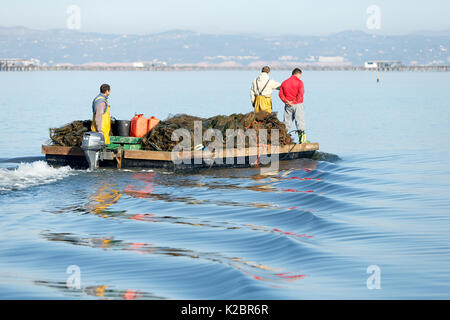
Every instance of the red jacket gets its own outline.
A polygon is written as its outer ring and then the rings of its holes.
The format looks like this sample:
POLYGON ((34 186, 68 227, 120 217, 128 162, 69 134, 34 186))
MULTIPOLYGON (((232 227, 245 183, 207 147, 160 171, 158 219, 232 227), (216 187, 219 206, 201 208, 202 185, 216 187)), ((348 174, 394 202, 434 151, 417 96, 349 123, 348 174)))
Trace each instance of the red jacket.
POLYGON ((281 100, 285 103, 290 102, 293 104, 298 104, 303 103, 304 87, 303 81, 293 74, 292 76, 283 82, 280 88, 279 92, 279 96, 281 100))

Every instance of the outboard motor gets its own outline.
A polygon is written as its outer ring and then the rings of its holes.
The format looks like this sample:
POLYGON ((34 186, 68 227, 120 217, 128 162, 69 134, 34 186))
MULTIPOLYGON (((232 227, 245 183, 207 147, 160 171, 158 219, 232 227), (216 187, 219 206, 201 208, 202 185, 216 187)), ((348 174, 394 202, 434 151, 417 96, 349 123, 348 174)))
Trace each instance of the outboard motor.
POLYGON ((106 146, 103 134, 99 132, 86 132, 82 138, 82 142, 81 147, 84 152, 89 165, 89 170, 94 170, 98 168, 99 160, 102 160, 102 151, 106 146))

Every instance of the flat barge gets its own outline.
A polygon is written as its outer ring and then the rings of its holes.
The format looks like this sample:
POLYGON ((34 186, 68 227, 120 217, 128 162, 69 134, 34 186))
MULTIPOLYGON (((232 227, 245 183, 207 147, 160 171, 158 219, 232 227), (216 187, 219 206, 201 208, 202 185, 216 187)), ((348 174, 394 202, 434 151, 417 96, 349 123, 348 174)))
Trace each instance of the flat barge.
MULTIPOLYGON (((104 152, 103 158, 99 163, 99 168, 160 168, 172 170, 217 167, 247 167, 266 164, 268 157, 277 156, 279 160, 288 160, 304 158, 312 158, 314 154, 319 148, 319 143, 304 143, 300 144, 283 145, 273 149, 276 151, 272 152, 270 146, 262 152, 259 147, 235 149, 224 149, 222 154, 208 154, 209 157, 205 157, 204 151, 199 151, 179 152, 175 156, 178 161, 173 161, 174 152, 166 151, 130 150, 124 149, 120 147, 114 150, 108 150, 104 152)), ((68 166, 78 169, 83 169, 90 168, 82 147, 70 147, 47 145, 42 145, 42 151, 48 164, 54 166, 68 166)))

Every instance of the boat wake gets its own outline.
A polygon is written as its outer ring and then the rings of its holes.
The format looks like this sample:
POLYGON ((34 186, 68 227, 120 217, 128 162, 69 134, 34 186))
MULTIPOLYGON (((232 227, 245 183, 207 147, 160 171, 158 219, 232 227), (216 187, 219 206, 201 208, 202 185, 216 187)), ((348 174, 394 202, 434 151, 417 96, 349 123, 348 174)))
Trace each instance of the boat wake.
POLYGON ((50 166, 44 161, 36 161, 29 163, 20 163, 17 168, 13 169, 0 168, 0 192, 8 191, 19 190, 38 185, 52 183, 62 179, 70 175, 75 171, 69 167, 54 168, 50 166))
POLYGON ((6 159, 0 158, 0 163, 30 163, 36 161, 44 161, 46 157, 42 156, 28 156, 26 157, 19 157, 6 159))

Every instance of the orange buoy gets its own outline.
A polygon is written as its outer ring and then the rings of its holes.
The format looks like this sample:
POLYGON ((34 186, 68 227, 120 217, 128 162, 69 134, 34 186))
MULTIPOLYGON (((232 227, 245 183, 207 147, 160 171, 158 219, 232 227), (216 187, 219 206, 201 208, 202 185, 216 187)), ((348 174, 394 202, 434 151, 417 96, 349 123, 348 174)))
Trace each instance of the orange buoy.
POLYGON ((145 115, 141 114, 138 114, 133 117, 131 121, 130 132, 130 136, 133 137, 141 137, 145 135, 148 131, 148 119, 143 116, 145 115))

